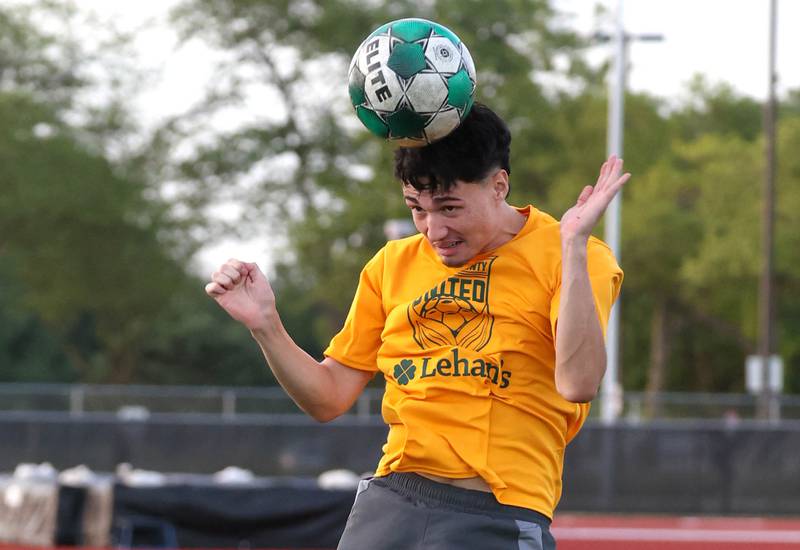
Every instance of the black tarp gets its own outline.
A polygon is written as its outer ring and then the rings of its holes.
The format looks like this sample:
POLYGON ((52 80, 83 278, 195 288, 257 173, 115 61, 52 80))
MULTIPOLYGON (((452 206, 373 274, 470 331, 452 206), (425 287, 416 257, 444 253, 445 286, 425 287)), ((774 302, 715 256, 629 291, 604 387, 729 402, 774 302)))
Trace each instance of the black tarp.
POLYGON ((111 542, 119 542, 120 528, 138 525, 145 526, 150 533, 156 524, 164 527, 166 533, 173 529, 178 547, 256 548, 335 548, 341 534, 354 499, 355 490, 323 490, 311 484, 235 487, 206 484, 182 484, 157 487, 133 487, 117 484, 114 488, 114 513, 113 526, 117 533, 111 542))
POLYGON ((75 546, 84 544, 83 535, 83 522, 87 491, 86 487, 77 487, 61 485, 58 488, 58 499, 54 540, 55 546, 75 546))

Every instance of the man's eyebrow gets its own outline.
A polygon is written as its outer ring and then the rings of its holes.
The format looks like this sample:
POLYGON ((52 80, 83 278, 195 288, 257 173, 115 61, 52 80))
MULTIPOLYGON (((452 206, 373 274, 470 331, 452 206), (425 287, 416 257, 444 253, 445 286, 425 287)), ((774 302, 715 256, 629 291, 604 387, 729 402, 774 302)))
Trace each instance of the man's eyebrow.
MULTIPOLYGON (((432 201, 439 203, 449 201, 463 201, 463 199, 459 197, 450 195, 439 195, 432 197, 432 201)), ((415 203, 419 203, 418 199, 413 196, 408 195, 404 195, 404 200, 415 203)))
POLYGON ((435 202, 456 201, 460 201, 464 200, 459 197, 450 195, 438 195, 433 197, 433 201, 435 202))

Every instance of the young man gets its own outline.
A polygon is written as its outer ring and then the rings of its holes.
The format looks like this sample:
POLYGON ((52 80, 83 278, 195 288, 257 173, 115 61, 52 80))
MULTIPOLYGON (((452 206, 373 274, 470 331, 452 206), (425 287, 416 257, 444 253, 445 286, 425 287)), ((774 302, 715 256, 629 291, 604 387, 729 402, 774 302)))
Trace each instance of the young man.
POLYGON ((380 370, 387 384, 381 412, 390 429, 375 476, 361 484, 339 548, 343 550, 556 548, 548 527, 560 494, 564 449, 582 426, 605 371, 604 329, 623 276, 609 249, 589 234, 630 174, 621 175, 622 161, 613 157, 603 164, 595 187, 586 186, 560 222, 530 206, 518 209, 508 204, 510 135, 505 123, 486 106, 476 104, 461 126, 445 139, 423 148, 401 148, 396 152, 395 170, 419 235, 389 242, 365 265, 347 320, 318 362, 297 347, 282 327, 269 283, 255 264, 231 260, 214 273, 205 291, 234 317, 250 329, 280 384, 302 409, 319 421, 332 420, 349 409, 370 379, 380 370))

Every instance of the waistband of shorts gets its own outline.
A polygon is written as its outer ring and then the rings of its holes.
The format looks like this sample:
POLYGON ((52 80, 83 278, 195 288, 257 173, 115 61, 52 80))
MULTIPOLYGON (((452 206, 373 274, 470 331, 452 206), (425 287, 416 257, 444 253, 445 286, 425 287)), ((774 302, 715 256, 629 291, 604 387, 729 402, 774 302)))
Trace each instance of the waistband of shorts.
POLYGON ((488 513, 536 523, 548 527, 551 522, 550 518, 534 510, 516 506, 503 504, 497 501, 492 493, 475 490, 471 490, 440 483, 414 473, 404 472, 393 472, 385 476, 373 478, 372 482, 383 484, 395 492, 407 497, 417 498, 435 505, 445 505, 459 508, 465 511, 488 513))

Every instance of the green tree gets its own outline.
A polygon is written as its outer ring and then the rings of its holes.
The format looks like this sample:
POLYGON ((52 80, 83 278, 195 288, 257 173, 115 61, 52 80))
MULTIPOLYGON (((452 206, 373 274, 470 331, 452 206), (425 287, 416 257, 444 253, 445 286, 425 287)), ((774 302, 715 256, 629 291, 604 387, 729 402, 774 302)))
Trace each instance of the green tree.
MULTIPOLYGON (((779 158, 776 190, 776 243, 775 254, 776 276, 776 314, 778 326, 778 350, 785 362, 785 378, 787 393, 800 393, 800 310, 800 264, 797 260, 800 247, 800 160, 792 152, 800 148, 800 110, 792 110, 792 102, 788 100, 786 113, 780 118, 777 148, 779 158)), ((800 97, 796 90, 790 97, 800 97)))
MULTIPOLYGON (((124 380, 134 367, 135 356, 133 352, 148 324, 148 319, 173 290, 181 272, 161 247, 156 236, 157 229, 147 215, 147 206, 136 183, 116 176, 106 161, 85 151, 49 111, 18 95, 1 95, 0 100, 0 117, 5 131, 0 142, 0 175, 4 190, 0 203, 0 244, 5 254, 12 258, 17 277, 24 285, 25 304, 40 315, 42 320, 66 333, 83 323, 91 323, 107 354, 107 362, 114 365, 114 377, 124 380), (53 135, 37 134, 37 128, 50 127, 53 135)), ((109 374, 93 374, 94 358, 67 340, 65 351, 83 379, 108 378, 109 374)))
POLYGON ((49 382, 54 380, 71 381, 76 380, 76 373, 72 370, 61 348, 60 341, 47 330, 36 313, 22 303, 21 295, 25 287, 16 279, 9 256, 0 254, 0 381, 26 381, 49 382))
POLYGON ((671 114, 670 118, 681 138, 685 140, 696 139, 706 134, 732 134, 749 141, 754 140, 762 134, 762 107, 756 100, 736 93, 729 84, 721 84, 711 85, 702 75, 696 75, 688 86, 689 95, 687 101, 671 114))
POLYGON ((0 7, 0 185, 0 356, 1 380, 110 382, 257 383, 271 380, 248 335, 218 330, 224 315, 202 295, 202 281, 187 273, 187 264, 195 247, 186 220, 177 219, 167 202, 161 200, 152 170, 157 151, 137 150, 127 102, 138 77, 124 61, 127 38, 105 28, 98 29, 96 51, 77 41, 72 26, 89 24, 70 2, 32 2, 0 7))
MULTIPOLYGON (((757 295, 760 258, 761 191, 763 172, 763 141, 753 133, 754 103, 722 86, 714 91, 695 89, 696 96, 668 118, 673 138, 662 159, 640 173, 625 193, 623 263, 627 270, 624 309, 626 361, 626 385, 631 388, 645 387, 653 393, 663 390, 743 391, 744 355, 754 352, 757 332, 757 295), (732 120, 727 114, 740 108, 750 113, 748 124, 732 120), (649 359, 630 350, 650 348, 649 359), (649 336, 640 327, 649 326, 649 336)), ((796 345, 793 291, 796 285, 791 251, 795 250, 798 222, 795 215, 797 174, 793 171, 791 158, 782 153, 779 178, 777 236, 778 277, 780 293, 778 312, 782 353, 789 364, 796 360, 796 345)), ((779 151, 791 151, 796 145, 797 117, 788 112, 782 120, 779 151)))
POLYGON ((633 239, 641 245, 639 258, 643 259, 631 272, 634 286, 641 280, 654 300, 651 349, 654 353, 650 371, 649 389, 654 392, 667 387, 678 389, 733 389, 740 385, 744 353, 748 350, 753 333, 747 325, 753 318, 757 265, 757 213, 758 197, 754 193, 753 182, 758 180, 758 164, 753 145, 733 136, 708 135, 694 142, 676 144, 670 161, 656 167, 642 186, 631 194, 636 202, 630 209, 639 219, 633 239), (679 347, 681 342, 689 348, 690 360, 685 356, 675 356, 669 361, 669 347, 679 347), (667 365, 671 365, 670 376, 657 373, 667 365), (665 385, 660 387, 652 377, 660 377, 665 385), (655 343, 660 339, 662 348, 657 350, 655 343))

